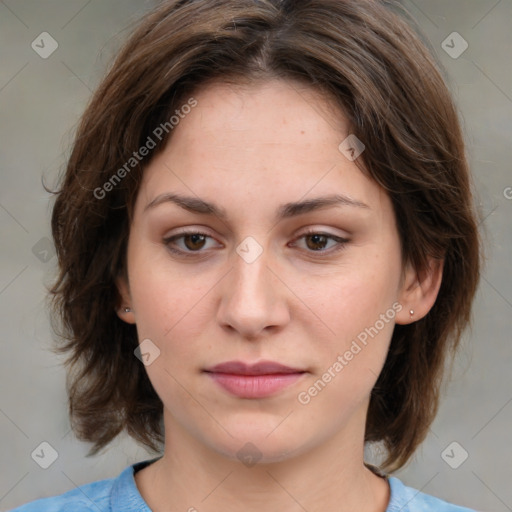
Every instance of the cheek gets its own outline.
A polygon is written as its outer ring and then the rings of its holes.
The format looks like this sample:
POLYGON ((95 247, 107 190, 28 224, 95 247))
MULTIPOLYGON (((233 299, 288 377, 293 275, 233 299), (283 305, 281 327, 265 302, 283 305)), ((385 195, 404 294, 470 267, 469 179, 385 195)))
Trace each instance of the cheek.
POLYGON ((188 383, 193 374, 199 370, 198 356, 205 348, 201 342, 205 334, 205 322, 211 315, 211 311, 207 312, 206 290, 197 287, 176 275, 170 275, 154 267, 150 271, 134 274, 133 282, 131 286, 139 340, 150 339, 159 349, 159 356, 146 369, 149 378, 160 399, 175 413, 179 414, 194 408, 187 390, 191 389, 188 383))
POLYGON ((213 313, 208 301, 208 292, 216 283, 215 278, 209 283, 208 279, 188 279, 164 262, 150 259, 150 254, 146 259, 142 253, 133 259, 130 280, 133 306, 136 313, 136 321, 139 340, 148 338, 156 344, 164 358, 166 367, 176 369, 185 363, 195 361, 192 355, 200 350, 199 344, 205 330, 205 324, 210 321, 213 313))
POLYGON ((345 262, 339 270, 315 280, 314 285, 297 289, 297 293, 311 309, 330 329, 336 337, 355 337, 359 332, 372 325, 391 307, 397 296, 397 286, 399 278, 399 264, 394 265, 377 257, 371 258, 369 262, 363 256, 352 262, 345 262))
POLYGON ((329 310, 324 310, 324 318, 335 333, 327 340, 312 336, 318 356, 315 375, 308 385, 312 387, 301 389, 305 394, 302 399, 314 401, 319 415, 328 409, 342 421, 350 411, 354 410, 368 398, 381 372, 384 365, 393 331, 397 304, 387 300, 379 300, 373 295, 364 293, 358 294, 359 289, 356 285, 353 289, 352 300, 342 299, 335 308, 335 300, 331 301, 329 310), (337 414, 332 408, 332 404, 337 404, 337 414))
POLYGON ((355 396, 364 396, 371 390, 384 364, 392 334, 397 310, 401 309, 401 305, 397 302, 397 286, 400 274, 400 258, 380 257, 378 252, 365 256, 361 255, 351 261, 347 259, 339 270, 316 281, 315 285, 301 291, 306 298, 304 301, 322 322, 312 322, 303 324, 319 355, 317 370, 321 375, 331 367, 331 373, 336 375, 329 387, 336 396, 344 395, 347 391, 355 396), (319 336, 320 329, 325 335, 319 336))

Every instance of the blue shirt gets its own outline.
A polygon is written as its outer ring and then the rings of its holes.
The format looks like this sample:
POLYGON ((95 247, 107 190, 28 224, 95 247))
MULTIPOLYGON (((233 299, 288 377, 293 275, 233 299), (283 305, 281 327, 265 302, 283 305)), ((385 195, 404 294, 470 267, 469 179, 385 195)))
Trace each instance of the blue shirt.
MULTIPOLYGON (((10 511, 14 512, 152 512, 140 494, 135 482, 134 473, 158 459, 157 458, 140 462, 125 468, 118 477, 94 482, 76 488, 58 496, 40 499, 26 504, 10 511)), ((397 477, 386 477, 389 483, 391 492, 390 499, 386 512, 475 512, 474 510, 454 505, 406 486, 397 477)))

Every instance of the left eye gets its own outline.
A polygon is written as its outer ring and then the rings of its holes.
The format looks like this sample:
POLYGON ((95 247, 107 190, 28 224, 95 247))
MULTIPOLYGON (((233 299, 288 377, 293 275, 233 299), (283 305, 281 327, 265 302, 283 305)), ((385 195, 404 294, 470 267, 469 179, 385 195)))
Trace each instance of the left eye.
POLYGON ((313 252, 328 252, 329 248, 327 250, 325 245, 328 245, 329 241, 333 242, 332 248, 337 246, 336 250, 342 249, 349 240, 331 234, 323 233, 311 232, 307 232, 297 239, 300 240, 304 239, 306 242, 306 247, 313 252))

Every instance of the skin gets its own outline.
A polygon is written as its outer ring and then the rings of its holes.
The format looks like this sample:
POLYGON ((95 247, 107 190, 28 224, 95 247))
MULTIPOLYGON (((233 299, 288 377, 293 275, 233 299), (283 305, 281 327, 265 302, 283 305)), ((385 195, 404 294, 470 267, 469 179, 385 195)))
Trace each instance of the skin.
POLYGON ((343 113, 318 91, 293 82, 271 80, 244 86, 213 83, 193 94, 199 104, 174 128, 169 144, 147 165, 137 198, 128 246, 128 281, 117 281, 124 306, 131 306, 132 312, 117 311, 122 320, 136 324, 140 341, 149 338, 161 353, 145 370, 163 403, 166 444, 163 458, 134 475, 139 491, 152 510, 277 512, 320 511, 385 511, 390 497, 388 482, 363 466, 364 429, 370 394, 384 363, 395 322, 404 324, 422 318, 432 306, 439 290, 442 268, 432 262, 429 270, 419 273, 402 262, 394 213, 388 195, 337 149, 350 132, 343 113), (259 361, 265 358, 308 371, 297 382, 269 398, 249 399, 232 396, 217 385, 201 370, 227 360, 259 361), (311 387, 351 345, 357 335, 375 323, 396 302, 403 307, 306 406, 296 396, 311 387), (277 221, 274 215, 282 204, 334 194, 343 194, 368 206, 343 205, 333 206, 277 221), (168 193, 186 195, 213 202, 226 211, 227 218, 190 212, 168 201, 144 210, 159 195, 168 193), (248 235, 261 246, 262 254, 249 264, 235 250, 248 235), (262 453, 259 463, 250 467, 241 463, 236 453, 249 441, 262 453), (170 245, 183 255, 173 254, 163 239, 190 228, 208 235, 205 239, 178 238, 170 245), (303 236, 307 229, 349 240, 342 247, 334 240, 303 236))

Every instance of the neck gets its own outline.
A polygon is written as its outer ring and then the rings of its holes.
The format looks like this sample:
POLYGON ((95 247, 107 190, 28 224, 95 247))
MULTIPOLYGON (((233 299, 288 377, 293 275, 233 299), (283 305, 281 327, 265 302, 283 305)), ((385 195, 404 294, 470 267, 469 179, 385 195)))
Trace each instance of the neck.
POLYGON ((221 454, 202 443, 167 415, 165 419, 167 443, 163 457, 137 473, 135 479, 141 494, 153 512, 169 511, 169 505, 174 510, 193 512, 212 512, 220 510, 231 512, 242 510, 246 512, 298 512, 324 510, 343 512, 357 510, 361 512, 385 512, 390 498, 389 485, 385 479, 376 475, 363 465, 363 439, 355 432, 361 432, 360 427, 340 432, 315 446, 304 447, 297 455, 283 454, 280 460, 269 461, 263 458, 253 466, 245 465, 236 458, 221 454))

